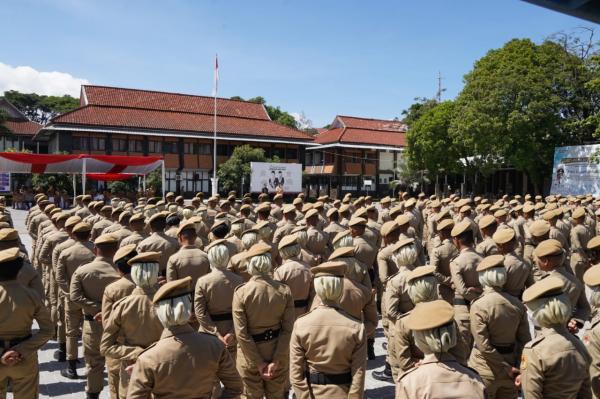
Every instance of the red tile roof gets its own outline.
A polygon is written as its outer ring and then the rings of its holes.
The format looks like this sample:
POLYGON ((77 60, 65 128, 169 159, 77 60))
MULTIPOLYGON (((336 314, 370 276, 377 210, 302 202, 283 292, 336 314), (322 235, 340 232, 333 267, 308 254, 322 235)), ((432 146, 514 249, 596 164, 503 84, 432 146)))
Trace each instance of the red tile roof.
MULTIPOLYGON (((141 109, 110 107, 89 105, 57 117, 52 120, 52 124, 64 124, 96 126, 107 128, 129 128, 206 133, 212 134, 214 121, 212 115, 141 109)), ((311 136, 301 131, 284 126, 268 120, 221 116, 218 120, 218 133, 226 134, 300 140, 312 140, 311 136)))
POLYGON ((11 133, 18 135, 25 135, 34 136, 42 127, 40 124, 26 120, 8 120, 4 122, 4 126, 8 128, 11 133))
MULTIPOLYGON (((105 106, 166 111, 214 115, 214 97, 209 97, 193 95, 152 91, 109 87, 84 85, 82 87, 84 104, 105 106)), ((217 112, 218 116, 230 116, 266 120, 270 119, 263 105, 250 102, 218 98, 217 112)))
POLYGON ((336 143, 369 145, 379 145, 397 147, 402 147, 406 146, 406 125, 398 121, 371 119, 343 116, 337 116, 333 124, 334 128, 326 131, 315 136, 315 142, 318 144, 331 144, 336 143))

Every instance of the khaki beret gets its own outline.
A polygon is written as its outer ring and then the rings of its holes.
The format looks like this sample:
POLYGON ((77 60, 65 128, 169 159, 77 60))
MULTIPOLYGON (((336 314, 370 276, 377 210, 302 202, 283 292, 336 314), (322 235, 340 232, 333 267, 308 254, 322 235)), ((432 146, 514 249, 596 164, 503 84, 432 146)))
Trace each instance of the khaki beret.
POLYGON ((459 211, 461 213, 469 212, 471 211, 471 207, 467 205, 465 205, 461 207, 459 211))
POLYGON ((273 200, 283 199, 283 195, 281 194, 276 194, 273 198, 273 200))
POLYGON ((451 237, 456 237, 464 233, 464 232, 471 231, 471 224, 469 220, 464 220, 454 226, 451 232, 451 237))
POLYGON ((291 213, 296 211, 296 208, 292 205, 288 205, 290 204, 283 206, 283 214, 291 213))
POLYGON ((113 262, 117 263, 116 262, 128 256, 134 252, 135 252, 137 245, 138 244, 128 244, 118 249, 113 257, 113 262))
POLYGON ((352 216, 353 216, 353 218, 359 217, 366 218, 367 210, 367 209, 363 207, 356 210, 352 216))
POLYGON ((530 302, 536 299, 550 296, 554 296, 562 293, 564 285, 563 281, 559 278, 554 276, 550 276, 540 280, 528 288, 523 292, 522 299, 524 303, 530 302))
POLYGON ((300 198, 295 198, 292 203, 294 205, 303 204, 303 200, 300 198))
POLYGON ((481 217, 478 223, 480 229, 484 229, 490 226, 496 222, 495 218, 491 215, 486 215, 482 217, 481 217))
POLYGON ((131 223, 137 221, 145 221, 145 218, 143 213, 134 213, 130 218, 129 222, 131 223))
POLYGON ((586 247, 590 250, 596 250, 600 248, 600 236, 596 236, 591 239, 588 242, 586 247))
POLYGON ((501 245, 499 244, 504 244, 509 242, 514 239, 515 235, 515 231, 512 229, 506 228, 504 229, 500 229, 495 232, 492 237, 495 243, 501 245))
POLYGON ((240 207, 240 211, 248 210, 252 210, 252 206, 248 204, 245 204, 240 207))
POLYGON ((162 212, 158 212, 150 217, 149 222, 151 223, 155 221, 155 220, 164 219, 166 220, 166 214, 162 212))
POLYGON ((305 215, 305 219, 312 218, 310 217, 318 216, 319 213, 317 209, 310 209, 305 215))
POLYGON ((410 222, 410 218, 407 214, 403 214, 395 218, 395 222, 399 225, 397 226, 403 226, 409 223, 410 222))
POLYGON ((387 221, 382 225, 381 230, 381 234, 384 238, 390 234, 395 231, 399 228, 399 225, 394 221, 387 221))
POLYGON ((327 276, 344 277, 346 266, 347 265, 343 262, 328 261, 321 264, 312 268, 311 269, 311 273, 316 277, 327 276))
POLYGON ((194 222, 188 220, 188 221, 181 223, 177 231, 177 235, 181 234, 183 231, 188 230, 192 230, 196 231, 196 227, 194 222))
POLYGON ((318 201, 313 204, 313 209, 323 209, 324 207, 324 203, 322 201, 318 201))
POLYGON ((414 243, 414 239, 412 238, 405 238, 407 239, 402 239, 393 245, 392 250, 394 252, 396 252, 402 248, 408 245, 410 245, 414 243))
POLYGON ((339 213, 338 209, 336 208, 332 208, 327 211, 326 216, 329 218, 330 217, 334 214, 339 213))
POLYGON ((103 234, 98 237, 94 240, 94 245, 109 244, 118 243, 118 237, 115 235, 111 233, 106 233, 108 234, 103 234))
POLYGON ((529 213, 534 211, 535 209, 535 205, 531 204, 525 204, 522 209, 524 213, 529 213))
POLYGON ((13 241, 18 239, 19 237, 18 231, 13 228, 2 228, 4 229, 0 229, 0 242, 7 241, 13 241))
POLYGON ((65 223, 65 227, 68 228, 76 225, 81 222, 82 219, 78 216, 70 216, 65 223))
POLYGON ((213 247, 219 245, 226 245, 227 241, 228 243, 227 239, 218 239, 212 241, 206 246, 204 247, 204 251, 207 252, 213 247))
POLYGON ((529 229, 530 234, 534 237, 541 237, 548 233, 550 231, 550 227, 551 227, 549 223, 543 220, 537 220, 533 222, 530 224, 529 229))
POLYGON ((402 213, 403 211, 403 210, 402 206, 394 206, 389 212, 389 217, 393 219, 398 215, 402 213))
POLYGON ((305 213, 312 209, 313 209, 313 204, 309 203, 304 203, 301 210, 302 213, 305 213))
POLYGON ((305 231, 307 230, 307 226, 305 225, 297 225, 292 229, 290 233, 293 234, 301 231, 305 231))
POLYGON ((584 217, 586 213, 584 208, 580 207, 578 207, 573 211, 572 216, 574 219, 578 219, 584 217))
POLYGON ((357 199, 353 202, 353 206, 356 207, 360 207, 363 202, 364 202, 364 198, 361 197, 357 199))
POLYGON ((388 196, 385 197, 380 200, 380 204, 384 204, 391 203, 391 198, 388 196))
POLYGON ((92 230, 92 226, 89 224, 85 222, 80 222, 73 227, 72 232, 74 233, 83 232, 87 232, 92 230))
POLYGON ((157 252, 149 251, 150 252, 145 252, 139 253, 134 257, 130 259, 127 263, 130 265, 132 265, 136 263, 158 263, 160 260, 161 256, 161 252, 157 252))
POLYGON ((505 256, 498 254, 494 255, 491 255, 484 258, 478 265, 476 269, 477 273, 491 268, 499 267, 503 267, 503 263, 504 257, 505 256))
POLYGON ((539 258, 543 257, 559 255, 563 253, 563 249, 561 243, 554 239, 548 239, 538 244, 534 251, 534 255, 539 258))
POLYGON ((409 198, 411 199, 406 200, 404 204, 405 207, 411 207, 415 205, 416 204, 416 200, 413 198, 409 198))
POLYGON ((272 247, 269 245, 263 242, 258 242, 260 243, 255 244, 246 252, 245 257, 246 259, 250 259, 252 257, 262 255, 269 253, 271 253, 272 247))
POLYGON ((455 225, 453 220, 449 218, 445 218, 447 219, 443 219, 439 222, 438 222, 436 227, 438 232, 447 229, 455 227, 453 226, 455 225))
POLYGON ((211 231, 215 230, 218 227, 222 225, 226 225, 229 226, 229 222, 227 218, 222 218, 220 219, 215 219, 215 221, 211 227, 210 230, 211 231))
POLYGON ((193 279, 189 276, 185 276, 187 277, 181 279, 170 281, 161 286, 156 293, 153 298, 153 303, 155 304, 160 301, 184 296, 191 294, 193 291, 191 284, 193 279))
POLYGON ((433 301, 419 303, 406 318, 406 325, 410 330, 417 331, 430 330, 447 324, 453 321, 454 317, 454 307, 444 300, 437 300, 433 301))
POLYGON ((501 217, 506 216, 508 215, 507 211, 503 209, 500 209, 494 212, 494 217, 498 218, 501 217))
POLYGON ((18 247, 15 247, 11 248, 0 251, 0 264, 8 262, 13 261, 21 257, 20 253, 20 249, 18 247))
POLYGON ((348 230, 343 230, 345 231, 338 232, 334 237, 332 241, 332 244, 334 244, 340 240, 342 238, 350 234, 351 232, 348 230))
POLYGON ((583 280, 585 284, 591 287, 600 285, 600 264, 591 267, 585 272, 583 276, 583 280))
POLYGON ((358 226, 362 226, 366 225, 367 222, 366 219, 358 217, 354 217, 349 221, 348 226, 351 227, 358 226))
POLYGON ((286 247, 297 244, 298 243, 296 234, 291 234, 284 236, 281 240, 278 245, 278 249, 280 250, 286 247))
POLYGON ((545 208, 545 204, 543 202, 539 202, 534 205, 534 209, 539 211, 540 210, 545 208))
POLYGON ((355 249, 352 245, 348 247, 341 247, 332 252, 328 259, 330 261, 341 258, 352 257, 354 257, 355 249))
POLYGON ((349 212, 350 208, 350 206, 346 204, 345 204, 341 206, 340 205, 339 211, 340 213, 344 213, 349 212))
POLYGON ((406 278, 406 282, 408 283, 419 278, 434 274, 436 267, 434 266, 428 265, 424 265, 426 266, 420 266, 415 268, 407 274, 406 278))

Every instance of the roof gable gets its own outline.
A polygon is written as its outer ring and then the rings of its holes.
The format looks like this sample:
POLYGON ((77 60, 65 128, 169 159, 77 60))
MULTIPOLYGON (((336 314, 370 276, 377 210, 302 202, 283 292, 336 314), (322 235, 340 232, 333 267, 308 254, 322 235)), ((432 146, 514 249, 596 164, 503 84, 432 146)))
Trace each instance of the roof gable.
POLYGON ((363 118, 347 116, 336 116, 342 122, 345 127, 349 128, 353 128, 373 130, 387 131, 394 132, 407 132, 407 126, 403 122, 395 120, 387 120, 375 119, 363 118))
POLYGON ((406 146, 406 125, 400 121, 363 118, 337 115, 332 123, 330 129, 319 133, 315 138, 315 142, 319 144, 331 144, 338 143, 343 144, 380 145, 398 147, 402 147, 406 146))

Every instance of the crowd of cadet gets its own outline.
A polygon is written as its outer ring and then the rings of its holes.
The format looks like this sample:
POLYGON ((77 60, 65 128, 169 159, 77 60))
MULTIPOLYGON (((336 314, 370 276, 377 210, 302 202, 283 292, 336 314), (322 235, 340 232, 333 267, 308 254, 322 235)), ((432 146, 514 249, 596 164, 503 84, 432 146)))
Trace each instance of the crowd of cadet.
POLYGON ((332 199, 324 195, 312 204, 301 194, 286 205, 282 194, 240 198, 196 195, 189 203, 169 192, 165 198, 139 198, 135 203, 113 198, 108 204, 85 195, 76 197, 76 205, 68 210, 59 209, 41 192, 24 220, 33 245, 28 252, 14 227, 9 209, 0 205, 0 399, 11 389, 15 399, 39 397, 38 350, 50 339, 58 344, 53 359, 61 364, 60 374, 69 379, 86 379, 85 397, 98 398, 106 383, 111 398, 288 398, 363 398, 368 360, 375 359, 374 338, 379 324, 385 335, 385 367, 372 371, 372 377, 394 386, 396 398, 536 398, 600 398, 600 201, 592 196, 504 196, 499 199, 399 195, 374 202, 371 197, 332 199), (85 362, 85 374, 77 370, 80 361, 85 362))

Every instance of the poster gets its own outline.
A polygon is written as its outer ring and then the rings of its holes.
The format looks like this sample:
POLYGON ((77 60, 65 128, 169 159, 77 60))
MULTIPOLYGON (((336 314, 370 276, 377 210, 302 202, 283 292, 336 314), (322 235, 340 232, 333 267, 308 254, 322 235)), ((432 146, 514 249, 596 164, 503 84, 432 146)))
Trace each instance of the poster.
POLYGON ((273 163, 251 162, 251 167, 250 188, 251 192, 288 193, 297 193, 302 191, 302 165, 297 163, 273 163))
POLYGON ((600 153, 600 145, 584 145, 578 146, 556 147, 555 152, 553 166, 552 177, 551 194, 572 195, 589 194, 600 195, 600 153), (598 152, 598 160, 593 159, 598 152))
POLYGON ((0 174, 0 192, 10 192, 11 190, 11 178, 10 173, 3 172, 1 173, 0 174))

